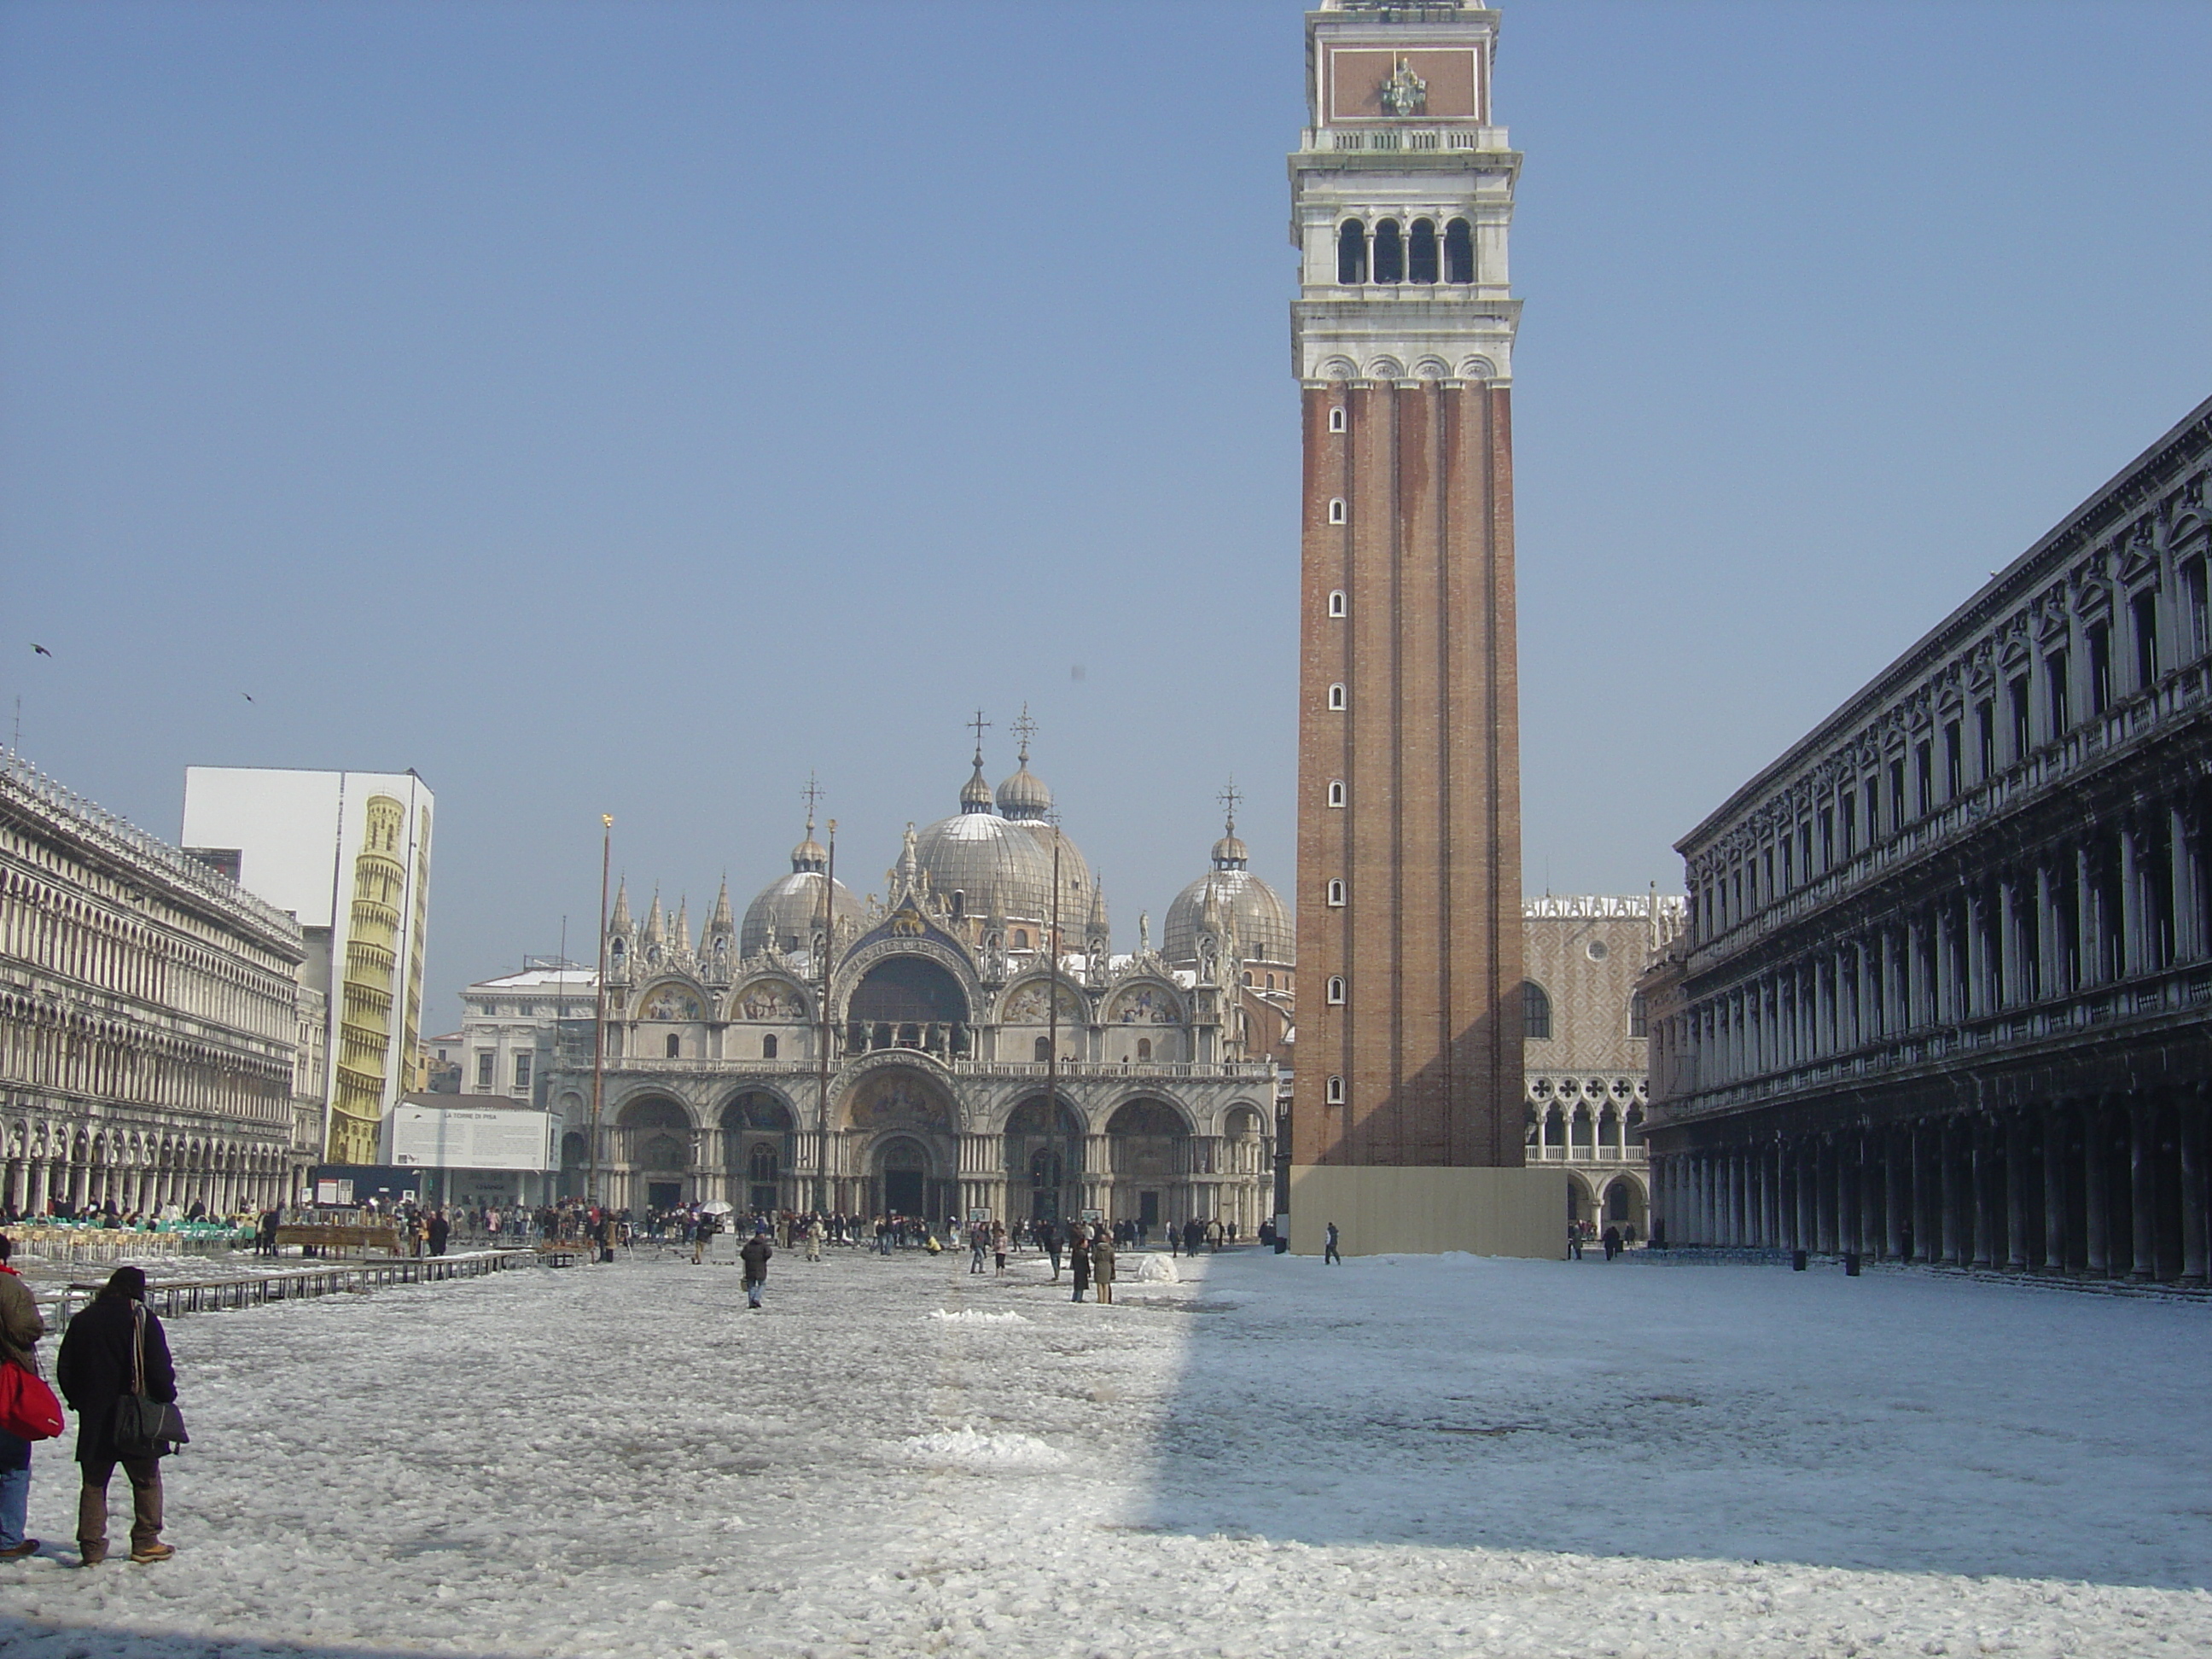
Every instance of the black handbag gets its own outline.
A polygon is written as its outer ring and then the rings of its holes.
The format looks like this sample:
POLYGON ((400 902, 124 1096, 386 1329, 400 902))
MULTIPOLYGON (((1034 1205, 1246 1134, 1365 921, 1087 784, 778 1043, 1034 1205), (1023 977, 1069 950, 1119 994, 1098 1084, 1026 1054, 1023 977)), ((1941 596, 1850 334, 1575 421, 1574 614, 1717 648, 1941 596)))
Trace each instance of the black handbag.
POLYGON ((118 1398, 112 1437, 118 1459, 136 1461, 156 1459, 171 1455, 189 1440, 181 1415, 174 1403, 152 1400, 144 1392, 144 1322, 146 1316, 143 1305, 135 1305, 132 1389, 118 1398))

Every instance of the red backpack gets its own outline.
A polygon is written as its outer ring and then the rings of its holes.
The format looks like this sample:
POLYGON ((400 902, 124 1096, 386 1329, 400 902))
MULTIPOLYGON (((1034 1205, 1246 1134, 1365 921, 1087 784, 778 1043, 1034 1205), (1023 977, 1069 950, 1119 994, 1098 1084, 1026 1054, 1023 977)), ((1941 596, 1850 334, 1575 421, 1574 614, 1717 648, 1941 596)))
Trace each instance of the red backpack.
POLYGON ((61 1403, 50 1386, 33 1371, 18 1364, 0 1361, 0 1430, 27 1442, 57 1437, 64 1431, 64 1421, 61 1403))

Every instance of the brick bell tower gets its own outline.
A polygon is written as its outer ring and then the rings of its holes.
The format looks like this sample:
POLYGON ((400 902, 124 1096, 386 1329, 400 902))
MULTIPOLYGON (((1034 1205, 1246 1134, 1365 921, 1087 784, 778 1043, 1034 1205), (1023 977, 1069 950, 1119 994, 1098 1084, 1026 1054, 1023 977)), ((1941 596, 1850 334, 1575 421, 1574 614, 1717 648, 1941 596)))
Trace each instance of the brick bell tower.
POLYGON ((1475 5, 1330 0, 1306 16, 1310 122, 1289 163, 1302 283, 1291 313, 1304 453, 1297 913, 1300 988, 1291 1197, 1294 1249, 1318 1251, 1326 1223, 1339 1223, 1347 1251, 1473 1249, 1556 1255, 1565 1228, 1564 1176, 1524 1170, 1520 834, 1510 388, 1519 302, 1509 295, 1507 238, 1520 160, 1490 110, 1499 13, 1475 5))

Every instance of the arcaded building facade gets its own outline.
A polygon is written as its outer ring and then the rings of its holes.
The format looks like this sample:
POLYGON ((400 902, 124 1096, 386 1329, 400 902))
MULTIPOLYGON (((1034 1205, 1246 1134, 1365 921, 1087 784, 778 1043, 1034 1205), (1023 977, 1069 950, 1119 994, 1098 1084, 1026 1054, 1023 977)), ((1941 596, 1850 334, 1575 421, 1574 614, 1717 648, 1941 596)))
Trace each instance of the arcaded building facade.
POLYGON ((305 1146, 295 1146, 302 1004, 297 976, 305 952, 299 925, 212 868, 75 795, 15 757, 0 764, 0 1174, 7 1200, 21 1214, 114 1206, 120 1212, 200 1203, 218 1212, 290 1197, 321 1133, 319 1115, 305 1146))
POLYGON ((1655 1097, 1650 1129, 1660 1214, 1670 1242, 1782 1245, 1998 1268, 2203 1283, 2206 1274, 2206 1091, 2212 1083, 2212 899, 2206 841, 2212 754, 2212 636, 2207 573, 2212 402, 2208 401, 1681 841, 1693 921, 1646 981, 1655 1097))
POLYGON ((725 893, 696 937, 684 908, 670 917, 656 896, 641 924, 622 896, 608 938, 608 1029, 598 1147, 592 1146, 590 1054, 566 1060, 549 1081, 553 1106, 565 1121, 562 1185, 633 1209, 718 1200, 748 1209, 1066 1221, 1087 1212, 1158 1225, 1219 1218, 1249 1237, 1273 1211, 1277 1066, 1250 1053, 1241 1006, 1248 960, 1287 975, 1294 946, 1282 902, 1246 868, 1243 844, 1231 833, 1170 915, 1176 962, 1141 939, 1134 953, 1113 952, 1105 899, 1081 852, 1052 819, 1050 793, 1028 766, 1025 746, 1018 770, 993 792, 978 754, 956 814, 907 834, 882 901, 862 902, 836 880, 811 821, 791 864, 737 919, 725 893))

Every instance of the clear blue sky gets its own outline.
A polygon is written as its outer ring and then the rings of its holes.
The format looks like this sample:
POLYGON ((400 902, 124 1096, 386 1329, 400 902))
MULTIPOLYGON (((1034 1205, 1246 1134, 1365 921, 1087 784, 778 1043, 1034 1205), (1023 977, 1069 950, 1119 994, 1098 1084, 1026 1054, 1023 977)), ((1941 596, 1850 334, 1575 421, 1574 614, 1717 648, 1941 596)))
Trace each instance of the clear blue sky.
MULTIPOLYGON (((457 986, 559 943, 588 955, 602 809, 635 890, 689 890, 696 924, 726 868, 738 902, 784 868, 810 768, 842 824, 840 872, 878 889, 903 825, 952 811, 980 702, 994 781, 1012 768, 1007 725, 1026 698, 1042 729, 1035 759, 1108 887, 1120 942, 1204 866, 1224 776, 1236 773, 1256 868, 1284 886, 1291 875, 1297 448, 1284 158, 1304 115, 1297 4, 180 3, 0 5, 0 719, 21 695, 25 753, 75 787, 174 836, 185 763, 418 769, 439 793, 428 1028, 453 1021, 457 986)), ((1669 842, 2212 389, 2211 7, 2201 3, 1601 4, 1508 3, 1497 106, 1527 159, 1514 234, 1527 884, 1631 892, 1680 879, 1669 842)))

